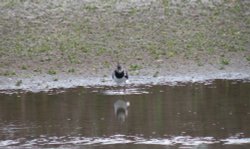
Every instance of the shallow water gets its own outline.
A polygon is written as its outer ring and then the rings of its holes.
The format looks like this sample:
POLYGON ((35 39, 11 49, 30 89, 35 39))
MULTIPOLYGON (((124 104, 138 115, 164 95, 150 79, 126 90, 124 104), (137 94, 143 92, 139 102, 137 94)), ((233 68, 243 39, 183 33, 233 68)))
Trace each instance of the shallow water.
POLYGON ((250 148, 250 82, 237 80, 214 80, 214 81, 199 83, 178 83, 174 85, 150 85, 119 87, 106 86, 92 87, 81 87, 69 89, 60 89, 43 92, 34 93, 30 92, 15 92, 11 94, 8 92, 0 94, 0 148, 102 148, 207 148, 250 148))

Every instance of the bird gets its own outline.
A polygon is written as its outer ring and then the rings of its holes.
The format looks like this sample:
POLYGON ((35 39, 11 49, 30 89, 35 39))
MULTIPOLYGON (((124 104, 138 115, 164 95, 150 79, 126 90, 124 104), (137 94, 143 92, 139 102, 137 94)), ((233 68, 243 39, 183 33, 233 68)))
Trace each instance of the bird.
POLYGON ((128 78, 128 73, 122 69, 121 65, 120 65, 118 62, 117 67, 113 72, 112 75, 112 79, 118 84, 122 84, 127 82, 125 81, 127 81, 129 77, 128 78))
POLYGON ((128 107, 130 106, 130 102, 122 100, 118 99, 120 100, 117 100, 114 104, 114 110, 115 114, 119 121, 124 122, 126 118, 128 115, 128 107))

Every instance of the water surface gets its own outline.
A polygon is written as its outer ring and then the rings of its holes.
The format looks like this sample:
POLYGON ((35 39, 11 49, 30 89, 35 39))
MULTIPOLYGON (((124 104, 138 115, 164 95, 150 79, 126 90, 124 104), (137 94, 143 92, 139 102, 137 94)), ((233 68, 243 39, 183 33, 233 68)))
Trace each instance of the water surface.
POLYGON ((177 83, 177 85, 150 85, 118 87, 107 86, 89 87, 80 87, 69 89, 60 89, 37 93, 27 92, 20 92, 11 94, 8 92, 0 94, 0 148, 102 148, 212 148, 250 148, 250 83, 246 81, 234 80, 216 80, 208 82, 200 83, 177 83))

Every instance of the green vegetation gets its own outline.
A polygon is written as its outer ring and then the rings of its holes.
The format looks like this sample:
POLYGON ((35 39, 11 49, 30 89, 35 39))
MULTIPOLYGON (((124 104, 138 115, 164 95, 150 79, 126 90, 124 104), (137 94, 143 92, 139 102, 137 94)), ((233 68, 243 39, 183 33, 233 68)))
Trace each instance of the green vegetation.
POLYGON ((47 73, 50 75, 55 75, 56 73, 56 71, 51 69, 50 70, 49 69, 47 73))
POLYGON ((5 76, 15 76, 17 74, 15 72, 11 71, 7 71, 2 74, 5 76))
POLYGON ((102 55, 107 52, 107 49, 103 47, 98 49, 96 55, 97 53, 97 57, 98 56, 102 55))
POLYGON ((37 68, 32 71, 41 73, 43 71, 41 69, 37 68))
POLYGON ((89 11, 95 11, 99 8, 97 6, 93 5, 87 5, 82 8, 85 9, 89 11))
POLYGON ((27 66, 23 65, 21 67, 22 70, 27 70, 27 66))
POLYGON ((211 47, 210 46, 207 50, 210 55, 214 53, 215 51, 215 49, 211 47))
POLYGON ((76 69, 72 68, 67 71, 70 73, 74 73, 76 71, 74 70, 76 69))
POLYGON ((109 68, 110 67, 110 63, 108 61, 104 61, 103 65, 104 65, 105 68, 109 68))
POLYGON ((205 66, 204 65, 201 61, 202 60, 197 60, 197 65, 201 67, 201 66, 205 66))
POLYGON ((250 55, 245 58, 247 59, 245 60, 250 61, 250 55))
MULTIPOLYGON (((126 64, 131 71, 141 70, 142 66, 151 67, 159 67, 152 62, 161 60, 165 63, 178 63, 178 61, 193 61, 199 66, 203 66, 207 64, 224 65, 229 65, 230 61, 224 57, 230 57, 231 61, 235 58, 228 55, 249 55, 249 38, 250 40, 249 27, 250 19, 246 14, 250 4, 242 1, 223 1, 216 3, 211 0, 211 5, 206 5, 203 1, 199 1, 191 3, 187 1, 179 3, 168 0, 153 2, 149 4, 143 3, 139 4, 131 1, 123 1, 122 9, 117 7, 117 1, 113 0, 98 1, 94 3, 89 1, 73 2, 66 2, 62 5, 52 1, 9 0, 4 0, 0 2, 1 13, 0 17, 2 30, 4 34, 0 40, 0 57, 1 69, 5 70, 0 75, 11 76, 17 75, 11 69, 29 70, 40 73, 44 72, 53 75, 72 67, 68 72, 74 74, 76 66, 96 65, 97 61, 104 68, 110 68, 111 64, 116 61, 121 59, 123 61, 129 60, 126 64), (213 58, 222 53, 226 55, 218 61, 220 62, 213 61, 213 58), (40 11, 45 11, 37 8, 45 8, 46 14, 40 11), (46 71, 49 67, 58 69, 46 71)), ((243 58, 250 62, 249 56, 243 58)), ((94 68, 95 71, 100 69, 94 68)))
POLYGON ((12 8, 16 6, 21 2, 17 0, 6 0, 1 3, 3 3, 3 7, 6 8, 12 8))
POLYGON ((226 65, 228 65, 230 62, 228 59, 224 58, 221 59, 221 64, 226 65))
POLYGON ((135 64, 131 64, 129 68, 130 71, 134 71, 142 69, 142 66, 135 64))

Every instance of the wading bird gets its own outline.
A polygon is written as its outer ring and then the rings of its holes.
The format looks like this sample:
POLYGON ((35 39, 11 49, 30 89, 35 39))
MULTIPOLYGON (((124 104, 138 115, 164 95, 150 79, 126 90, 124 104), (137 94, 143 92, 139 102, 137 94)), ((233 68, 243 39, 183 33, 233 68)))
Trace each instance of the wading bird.
POLYGON ((126 83, 126 82, 128 79, 128 73, 122 69, 121 65, 120 65, 118 62, 117 67, 112 74, 112 78, 117 84, 121 84, 126 83))

